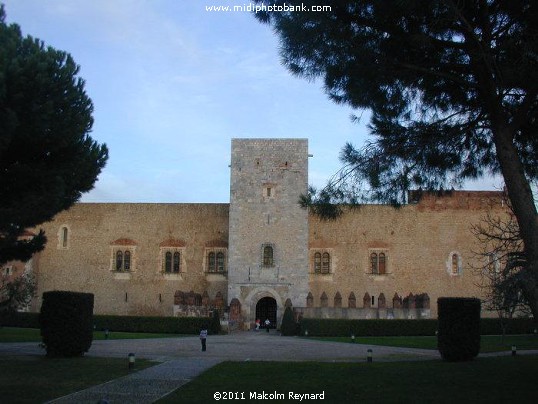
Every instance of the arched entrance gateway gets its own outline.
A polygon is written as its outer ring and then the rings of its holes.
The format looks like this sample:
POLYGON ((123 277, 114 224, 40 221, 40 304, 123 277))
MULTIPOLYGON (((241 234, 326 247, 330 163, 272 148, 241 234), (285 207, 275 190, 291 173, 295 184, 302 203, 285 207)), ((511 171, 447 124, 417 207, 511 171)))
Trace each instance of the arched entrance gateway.
POLYGON ((270 328, 276 328, 277 324, 277 304, 275 299, 271 297, 264 297, 259 300, 256 305, 256 319, 260 319, 262 327, 265 327, 264 323, 266 319, 269 319, 271 323, 270 328))

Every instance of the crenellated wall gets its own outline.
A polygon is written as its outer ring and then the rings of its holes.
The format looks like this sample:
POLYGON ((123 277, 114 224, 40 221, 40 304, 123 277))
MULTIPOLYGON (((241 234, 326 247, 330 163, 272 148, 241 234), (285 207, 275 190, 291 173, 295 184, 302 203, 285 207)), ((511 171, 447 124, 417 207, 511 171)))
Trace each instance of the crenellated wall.
MULTIPOLYGON (((486 292, 479 287, 478 268, 485 264, 477 254, 482 248, 471 232, 472 225, 480 223, 487 212, 504 216, 507 211, 501 192, 453 191, 432 194, 417 192, 410 193, 409 204, 397 208, 386 205, 367 205, 347 211, 335 221, 327 221, 311 215, 298 204, 300 195, 306 192, 308 168, 308 143, 306 139, 235 139, 232 144, 231 185, 231 204, 179 204, 79 203, 43 225, 48 241, 45 250, 33 258, 31 266, 38 283, 38 296, 32 303, 31 310, 39 312, 42 292, 50 290, 68 290, 95 293, 95 313, 104 314, 169 316, 208 312, 214 307, 227 311, 231 322, 241 328, 252 328, 260 305, 279 323, 286 304, 290 304, 306 317, 380 318, 437 317, 437 298, 448 296, 481 297, 486 292), (273 255, 270 264, 264 263, 264 249, 267 245, 271 247, 273 255), (426 294, 429 301, 428 308, 423 304, 426 294)), ((18 263, 10 263, 10 268, 19 268, 18 263)))

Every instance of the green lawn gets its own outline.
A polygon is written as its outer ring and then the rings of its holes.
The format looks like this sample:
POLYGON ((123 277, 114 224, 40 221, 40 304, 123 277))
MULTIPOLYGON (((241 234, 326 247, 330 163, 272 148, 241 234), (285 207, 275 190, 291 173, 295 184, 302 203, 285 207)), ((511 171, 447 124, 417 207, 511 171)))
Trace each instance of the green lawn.
POLYGON ((314 394, 324 393, 324 402, 331 403, 516 403, 535 403, 538 396, 538 384, 535 379, 538 372, 538 357, 534 356, 505 357, 477 359, 471 362, 455 363, 431 361, 382 363, 295 363, 273 362, 226 362, 213 367, 191 382, 163 399, 158 403, 204 403, 215 402, 214 393, 232 392, 232 398, 246 398, 241 403, 260 402, 249 398, 251 392, 284 394, 285 399, 277 402, 300 402, 296 400, 289 400, 289 392, 314 394))
MULTIPOLYGON (((78 358, 53 358, 29 356, 4 357, 0 356, 0 403, 40 403, 78 391, 125 375, 129 373, 127 359, 82 357, 78 358)), ((144 369, 155 364, 147 360, 137 359, 136 364, 136 370, 144 369)))
MULTIPOLYGON (((481 336, 481 348, 480 352, 484 353, 489 352, 498 352, 511 350, 511 346, 515 344, 518 350, 525 350, 538 349, 538 336, 532 335, 506 335, 503 340, 502 336, 488 336, 481 336)), ((437 349, 437 338, 433 336, 415 337, 404 337, 355 337, 355 343, 361 344, 378 345, 400 347, 418 348, 425 349, 437 349)), ((316 339, 327 341, 331 341, 351 343, 351 338, 347 337, 331 337, 321 338, 313 337, 316 339)))
MULTIPOLYGON (((0 330, 0 342, 41 342, 40 329, 3 327, 0 330)), ((183 336, 184 335, 172 334, 140 333, 111 332, 109 334, 109 339, 131 339, 154 338, 170 338, 183 336)), ((94 331, 94 340, 101 340, 105 339, 105 335, 103 331, 94 331)))

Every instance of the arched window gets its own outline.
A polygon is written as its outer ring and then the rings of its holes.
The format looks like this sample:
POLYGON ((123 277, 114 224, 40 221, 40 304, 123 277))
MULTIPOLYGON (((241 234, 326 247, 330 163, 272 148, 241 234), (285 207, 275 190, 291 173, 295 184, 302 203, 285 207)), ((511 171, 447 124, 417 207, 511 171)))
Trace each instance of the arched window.
POLYGON ((308 307, 313 307, 313 296, 311 292, 309 292, 307 296, 307 302, 306 300, 307 306, 308 307))
MULTIPOLYGON (((130 239, 121 238, 111 243, 111 248, 110 271, 121 271, 132 272, 136 271, 136 242, 130 239)), ((121 279, 129 279, 124 276, 120 276, 121 279)), ((68 233, 70 233, 70 229, 68 233)))
POLYGON ((217 271, 219 272, 223 272, 225 271, 225 267, 224 254, 223 252, 218 252, 216 256, 217 271))
POLYGON ((266 267, 271 267, 274 265, 273 254, 273 247, 268 245, 265 245, 263 249, 263 266, 266 267))
POLYGON ((370 257, 371 269, 371 273, 373 274, 377 274, 378 272, 378 257, 377 253, 371 253, 370 257))
POLYGON ((325 292, 323 292, 320 299, 320 306, 323 307, 328 307, 328 298, 325 292))
POLYGON ((321 272, 325 274, 331 273, 330 272, 330 257, 329 253, 325 252, 322 257, 322 263, 321 272))
POLYGON ((181 260, 180 253, 176 251, 173 255, 173 272, 175 273, 179 273, 180 271, 180 264, 181 260))
POLYGON ((370 255, 370 273, 376 275, 383 275, 387 274, 387 262, 388 256, 387 251, 373 251, 370 255))
POLYGON ((67 227, 63 227, 62 230, 62 246, 63 248, 67 248, 68 244, 68 229, 67 227))
POLYGON ((207 271, 210 272, 214 272, 215 270, 216 261, 215 258, 215 254, 214 252, 210 252, 208 255, 208 264, 207 271))
POLYGON ((351 292, 348 298, 348 307, 351 308, 356 308, 356 298, 353 292, 351 292))
POLYGON ((128 250, 124 252, 124 270, 126 271, 130 271, 131 265, 131 254, 128 250))
POLYGON ((455 275, 459 274, 459 259, 458 254, 454 253, 455 254, 452 254, 451 266, 452 268, 452 274, 455 275))
POLYGON ((334 307, 342 307, 342 298, 340 292, 337 292, 334 298, 334 307))
POLYGON ((121 271, 123 268, 123 252, 121 251, 117 251, 116 254, 116 269, 117 271, 121 271))
POLYGON ((380 253, 378 259, 379 259, 378 266, 378 274, 385 274, 386 270, 386 258, 384 253, 380 253))
POLYGON ((172 253, 169 251, 168 250, 165 254, 165 268, 164 268, 166 273, 171 273, 172 271, 172 253))
POLYGON ((314 255, 314 272, 317 273, 321 273, 321 253, 317 252, 314 255))

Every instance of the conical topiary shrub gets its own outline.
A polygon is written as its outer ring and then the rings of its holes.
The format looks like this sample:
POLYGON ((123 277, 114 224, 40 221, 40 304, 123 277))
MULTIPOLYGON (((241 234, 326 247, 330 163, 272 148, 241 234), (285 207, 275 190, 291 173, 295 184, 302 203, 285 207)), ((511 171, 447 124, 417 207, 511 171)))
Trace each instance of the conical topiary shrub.
POLYGON ((281 328, 281 334, 284 336, 291 336, 296 335, 297 331, 297 325, 295 321, 293 312, 290 306, 288 306, 285 310, 282 321, 281 328))

